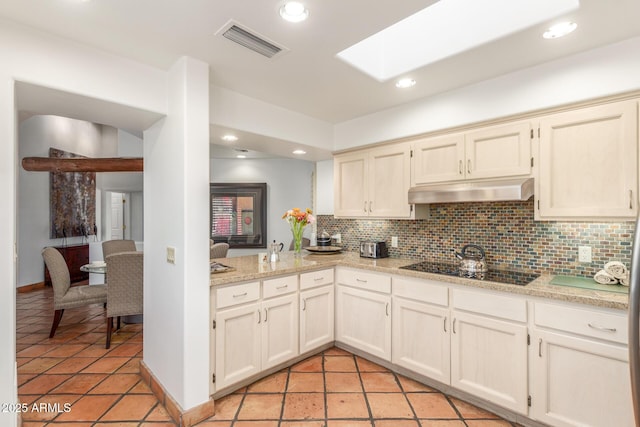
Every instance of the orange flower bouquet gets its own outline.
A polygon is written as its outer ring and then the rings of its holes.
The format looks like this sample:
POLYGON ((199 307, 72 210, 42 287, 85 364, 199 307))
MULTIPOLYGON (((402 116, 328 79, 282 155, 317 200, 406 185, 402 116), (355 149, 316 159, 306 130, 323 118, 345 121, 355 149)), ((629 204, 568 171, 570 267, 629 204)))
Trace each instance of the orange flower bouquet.
POLYGON ((294 246, 294 254, 301 254, 301 245, 305 225, 315 223, 315 218, 312 214, 312 210, 308 208, 304 211, 302 211, 298 208, 294 208, 285 212, 282 218, 289 222, 293 236, 294 246))

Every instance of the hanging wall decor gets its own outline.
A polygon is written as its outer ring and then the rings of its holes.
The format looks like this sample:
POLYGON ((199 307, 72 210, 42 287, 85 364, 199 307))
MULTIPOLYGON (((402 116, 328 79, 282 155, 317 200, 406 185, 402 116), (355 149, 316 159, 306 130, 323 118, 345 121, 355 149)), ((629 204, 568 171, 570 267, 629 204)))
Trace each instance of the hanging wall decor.
MULTIPOLYGON (((95 210, 95 186, 96 176, 95 172, 50 172, 50 238, 63 238, 75 236, 86 236, 94 234, 96 221, 95 210)), ((85 157, 50 147, 49 157, 62 158, 85 157)))

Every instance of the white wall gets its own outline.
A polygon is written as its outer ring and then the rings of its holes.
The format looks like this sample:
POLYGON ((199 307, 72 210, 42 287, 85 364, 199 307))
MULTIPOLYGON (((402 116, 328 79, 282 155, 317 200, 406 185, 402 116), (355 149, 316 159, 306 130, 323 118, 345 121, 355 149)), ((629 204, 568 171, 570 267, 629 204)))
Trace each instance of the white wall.
POLYGON ((333 128, 332 124, 246 96, 228 89, 215 86, 211 86, 210 90, 211 108, 210 119, 213 124, 289 141, 299 142, 305 145, 332 150, 333 128))
MULTIPOLYGON (((18 162, 16 96, 16 80, 79 94, 153 112, 162 112, 166 110, 166 99, 165 72, 50 36, 31 31, 3 20, 0 26, 0 118, 0 198, 4 204, 0 212, 0 299, 0 402, 11 403, 17 401, 15 329, 16 260, 14 250, 17 226, 17 188, 18 162)), ((13 427, 16 423, 16 414, 0 412, 0 425, 13 427)))
MULTIPOLYGON (((215 183, 234 182, 232 183, 267 182, 267 243, 275 241, 284 243, 286 251, 292 239, 292 235, 288 223, 282 219, 282 215, 288 210, 295 207, 302 209, 312 208, 312 175, 314 171, 314 163, 306 161, 291 159, 211 159, 210 164, 210 182, 215 183)), ((239 256, 267 251, 264 249, 233 249, 229 251, 229 256, 239 256)), ((310 237, 311 227, 306 227, 305 236, 310 237)))
POLYGON ((144 210, 149 214, 145 217, 144 230, 145 241, 144 278, 144 361, 182 408, 188 409, 205 402, 209 397, 209 243, 208 232, 209 129, 208 66, 202 62, 182 57, 168 73, 168 116, 144 132, 145 187, 144 210), (175 264, 166 263, 166 247, 175 247, 175 264))
MULTIPOLYGON (((50 239, 50 174, 46 172, 29 172, 20 167, 18 178, 18 275, 17 286, 41 283, 44 279, 44 265, 41 255, 42 248, 63 244, 63 239, 50 239)), ((29 156, 48 157, 50 147, 89 157, 101 157, 103 149, 116 149, 116 141, 102 140, 102 126, 82 121, 54 116, 33 116, 19 124, 19 159, 29 156)), ((67 239, 67 244, 79 243, 83 242, 83 237, 71 237, 67 239)))
MULTIPOLYGON (((19 126, 18 139, 19 159, 29 156, 48 157, 50 147, 89 157, 122 156, 142 156, 142 140, 128 133, 121 133, 113 127, 94 124, 84 121, 49 115, 35 115, 21 122, 19 126), (125 144, 119 139, 126 139, 125 144)), ((38 283, 44 281, 44 265, 41 255, 41 248, 63 244, 63 239, 50 239, 50 189, 49 172, 28 172, 20 167, 18 178, 18 272, 17 287, 38 283)), ((96 225, 99 231, 98 239, 105 235, 101 219, 110 212, 110 200, 105 200, 104 196, 110 194, 104 190, 133 191, 142 191, 142 173, 96 173, 96 225)), ((86 242, 82 237, 69 237, 65 243, 70 244, 86 242)), ((138 236, 142 236, 142 224, 138 223, 139 229, 134 231, 138 236)), ((141 215, 142 210, 131 215, 141 215)))
POLYGON ((334 169, 333 160, 316 162, 316 212, 319 215, 333 215, 334 211, 334 200, 333 173, 334 169))
POLYGON ((419 134, 432 131, 570 103, 622 92, 640 89, 640 36, 615 44, 522 70, 466 87, 344 122, 335 126, 335 149, 342 149, 419 134))

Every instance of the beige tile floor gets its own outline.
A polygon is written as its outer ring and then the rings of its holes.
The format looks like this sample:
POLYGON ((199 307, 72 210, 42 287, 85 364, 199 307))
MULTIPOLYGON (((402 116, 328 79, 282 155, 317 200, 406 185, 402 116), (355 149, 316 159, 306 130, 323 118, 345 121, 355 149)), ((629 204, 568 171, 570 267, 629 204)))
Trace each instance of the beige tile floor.
MULTIPOLYGON (((139 362, 142 357, 142 325, 126 325, 114 336, 110 350, 104 349, 105 329, 105 313, 101 305, 67 310, 53 340, 48 338, 52 315, 52 292, 49 288, 17 295, 17 357, 20 401, 31 407, 35 403, 59 403, 57 411, 28 411, 23 414, 23 427, 65 426, 140 427, 175 426, 165 410, 139 376, 139 362)), ((514 425, 488 412, 390 371, 385 368, 337 348, 332 348, 216 401, 216 415, 197 426, 204 427, 505 427, 514 425)))

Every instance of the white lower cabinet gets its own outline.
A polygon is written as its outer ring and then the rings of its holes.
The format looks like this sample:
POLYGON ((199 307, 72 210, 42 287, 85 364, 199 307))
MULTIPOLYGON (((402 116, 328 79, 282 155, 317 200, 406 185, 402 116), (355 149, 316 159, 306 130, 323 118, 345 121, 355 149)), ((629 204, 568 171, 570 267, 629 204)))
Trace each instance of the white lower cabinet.
POLYGON ((394 277, 393 282, 392 321, 392 362, 420 374, 446 384, 450 384, 450 321, 448 303, 448 287, 441 285, 428 283, 424 280, 416 280, 394 277))
POLYGON ((299 342, 301 354, 308 352, 334 341, 335 308, 334 271, 332 268, 300 274, 300 337, 299 342))
POLYGON ((599 426, 634 427, 634 423, 630 389, 628 353, 626 342, 626 317, 602 311, 572 307, 567 305, 536 303, 535 308, 535 324, 531 336, 531 380, 532 400, 531 417, 554 426, 599 426))
POLYGON ((527 320, 526 300, 497 294, 454 289, 452 297, 453 306, 451 332, 451 385, 454 387, 521 414, 527 414, 528 410, 527 355, 528 351, 527 338, 527 320))
POLYGON ((389 276, 355 270, 338 268, 337 273, 336 300, 336 340, 388 361, 391 361, 391 280, 389 276))
POLYGON ((263 301, 262 306, 263 316, 261 320, 262 338, 261 346, 262 348, 262 359, 261 368, 264 370, 279 364, 293 358, 299 354, 298 349, 298 294, 292 294, 263 301))
POLYGON ((216 290, 215 336, 215 390, 220 390, 293 358, 299 354, 298 343, 298 275, 262 281, 263 299, 259 300, 260 282, 228 286, 216 290))
POLYGON ((218 390, 256 374, 261 370, 261 329, 258 323, 260 314, 260 303, 256 303, 220 311, 216 314, 215 347, 215 385, 218 390))

